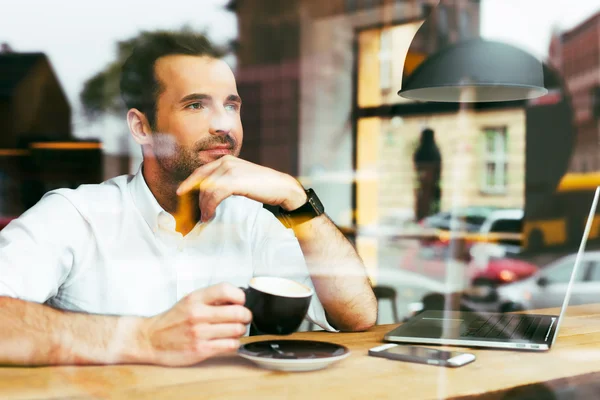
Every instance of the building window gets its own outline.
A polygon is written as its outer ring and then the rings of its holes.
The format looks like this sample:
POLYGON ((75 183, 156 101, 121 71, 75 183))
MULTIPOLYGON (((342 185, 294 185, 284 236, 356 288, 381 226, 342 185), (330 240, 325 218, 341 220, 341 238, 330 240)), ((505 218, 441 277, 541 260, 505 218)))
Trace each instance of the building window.
POLYGON ((444 4, 439 5, 437 10, 438 14, 437 16, 438 20, 438 46, 442 47, 446 46, 449 42, 449 19, 448 10, 444 4))
POLYGON ((595 119, 600 119, 600 84, 592 89, 591 98, 591 106, 592 114, 595 119))
POLYGON ((588 163, 586 159, 585 158, 581 160, 580 167, 580 168, 578 172, 585 173, 589 172, 588 171, 588 163))
POLYGON ((361 9, 369 9, 377 7, 382 5, 382 0, 362 0, 361 3, 361 9))
POLYGON ((468 8, 464 8, 460 10, 459 19, 459 34, 461 40, 466 40, 471 38, 471 22, 468 8))
POLYGON ((345 0, 345 10, 347 13, 351 13, 356 11, 357 9, 357 0, 345 0))
POLYGON ((407 4, 405 0, 394 0, 395 10, 395 14, 399 14, 398 15, 405 13, 406 11, 407 4))
POLYGON ((482 191, 486 193, 497 194, 502 194, 506 192, 508 181, 507 177, 508 163, 507 150, 508 144, 506 128, 488 128, 484 130, 483 145, 483 156, 484 164, 482 184, 482 191))
POLYGON ((2 216, 8 214, 6 209, 5 208, 4 199, 10 198, 10 193, 8 189, 8 179, 6 178, 6 174, 2 171, 0 171, 0 216, 2 216))
POLYGON ((435 7, 429 4, 422 4, 421 7, 421 17, 425 19, 430 17, 432 12, 433 11, 435 7))
POLYGON ((380 48, 379 55, 380 77, 380 88, 383 90, 387 90, 391 88, 392 66, 392 29, 383 29, 380 34, 380 48))

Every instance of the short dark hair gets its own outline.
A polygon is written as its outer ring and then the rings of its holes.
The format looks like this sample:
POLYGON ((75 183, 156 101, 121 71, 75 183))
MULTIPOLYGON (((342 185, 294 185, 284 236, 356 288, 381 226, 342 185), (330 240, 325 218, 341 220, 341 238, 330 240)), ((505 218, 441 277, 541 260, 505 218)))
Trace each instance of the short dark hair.
POLYGON ((120 89, 122 99, 128 109, 135 108, 144 113, 154 130, 156 123, 156 105, 158 97, 163 89, 155 73, 155 64, 158 59, 170 55, 208 56, 214 58, 220 58, 226 53, 221 49, 213 45, 204 35, 188 31, 175 32, 163 31, 156 32, 144 32, 136 41, 132 52, 123 65, 121 70, 120 89))

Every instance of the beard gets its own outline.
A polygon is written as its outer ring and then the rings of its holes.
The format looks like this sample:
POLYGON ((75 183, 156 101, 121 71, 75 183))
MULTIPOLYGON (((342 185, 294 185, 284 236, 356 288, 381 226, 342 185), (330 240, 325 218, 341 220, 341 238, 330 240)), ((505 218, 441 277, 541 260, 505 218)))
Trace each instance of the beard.
MULTIPOLYGON (((213 160, 203 160, 200 156, 200 152, 215 146, 228 145, 233 155, 237 157, 240 152, 240 147, 235 138, 229 135, 223 136, 211 136, 198 141, 191 146, 185 146, 178 144, 174 138, 168 134, 155 133, 153 152, 158 164, 172 182, 181 182, 191 175, 195 170, 213 160)), ((220 155, 217 159, 222 157, 220 155)))

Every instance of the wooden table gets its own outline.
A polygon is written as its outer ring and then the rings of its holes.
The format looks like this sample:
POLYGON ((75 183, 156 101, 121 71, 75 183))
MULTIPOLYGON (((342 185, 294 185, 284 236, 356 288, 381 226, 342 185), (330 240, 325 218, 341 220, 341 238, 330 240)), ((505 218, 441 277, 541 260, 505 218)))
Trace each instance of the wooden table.
MULTIPOLYGON (((485 398, 514 398, 511 389, 528 385, 542 384, 554 391, 577 390, 575 399, 600 398, 600 304, 570 308, 555 346, 550 352, 542 353, 490 350, 471 350, 478 358, 473 364, 454 369, 388 360, 367 356, 367 350, 381 343, 383 336, 394 325, 378 326, 365 333, 333 333, 317 332, 297 333, 287 338, 329 341, 345 345, 351 349, 351 356, 321 371, 298 373, 275 372, 257 368, 250 362, 234 355, 213 359, 190 368, 166 368, 154 366, 43 367, 35 368, 0 368, 0 399, 143 399, 231 399, 235 398, 288 399, 355 399, 441 399, 483 396, 485 398)), ((245 342, 268 339, 270 336, 244 338, 245 342)), ((559 313, 554 310, 544 310, 549 313, 559 313)))

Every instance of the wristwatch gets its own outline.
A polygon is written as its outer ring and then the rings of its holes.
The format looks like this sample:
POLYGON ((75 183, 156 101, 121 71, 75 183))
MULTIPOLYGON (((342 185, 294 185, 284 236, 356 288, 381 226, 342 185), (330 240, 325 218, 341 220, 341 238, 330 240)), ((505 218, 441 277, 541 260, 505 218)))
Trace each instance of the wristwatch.
POLYGON ((291 211, 284 210, 281 206, 279 209, 280 220, 288 229, 310 220, 320 215, 324 214, 324 207, 315 193, 312 189, 305 190, 307 197, 307 202, 303 205, 296 209, 291 211))

